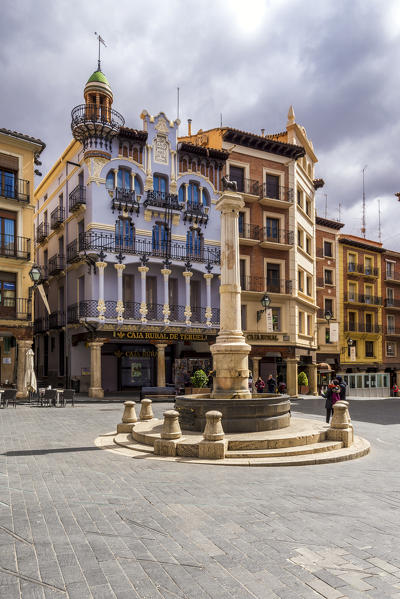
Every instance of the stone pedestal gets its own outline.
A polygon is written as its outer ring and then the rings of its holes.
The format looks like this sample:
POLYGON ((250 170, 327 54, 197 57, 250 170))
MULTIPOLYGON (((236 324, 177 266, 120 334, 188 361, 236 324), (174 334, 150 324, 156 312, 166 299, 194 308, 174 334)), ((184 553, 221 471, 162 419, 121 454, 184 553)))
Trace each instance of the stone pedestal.
POLYGON ((141 402, 141 408, 139 416, 140 421, 145 421, 150 420, 154 418, 154 415, 152 409, 152 400, 148 399, 142 399, 141 402))
POLYGON ((251 398, 248 386, 248 355, 251 348, 245 341, 241 326, 241 297, 239 259, 239 240, 238 219, 239 211, 245 205, 240 195, 231 191, 224 191, 215 208, 221 212, 221 275, 220 298, 220 330, 215 344, 210 348, 213 356, 213 367, 216 372, 211 398, 251 398))
POLYGON ((104 398, 104 391, 102 387, 101 378, 101 348, 104 342, 96 341, 88 344, 91 353, 90 358, 90 386, 88 392, 89 397, 96 398, 104 398))
POLYGON ((312 395, 316 396, 318 395, 317 374, 317 365, 316 363, 312 363, 308 365, 308 371, 309 389, 309 393, 312 395))
POLYGON ((225 452, 227 444, 224 440, 224 433, 221 421, 222 417, 222 413, 215 410, 213 410, 206 413, 206 424, 203 435, 203 439, 199 444, 199 457, 205 459, 223 459, 225 456, 225 452))
POLYGON ((165 349, 167 346, 167 344, 160 344, 156 344, 157 352, 157 387, 165 387, 166 382, 165 375, 165 349))
POLYGON ((348 409, 348 402, 344 401, 338 401, 333 407, 334 411, 331 422, 331 425, 327 432, 327 436, 329 440, 338 441, 342 441, 344 446, 345 447, 349 447, 353 444, 354 438, 354 431, 352 426, 348 409))
POLYGON ((32 340, 21 340, 17 339, 18 352, 17 355, 17 398, 23 398, 28 396, 28 392, 24 384, 25 374, 26 354, 28 350, 32 348, 32 340))
POLYGON ((179 413, 174 410, 169 410, 164 413, 164 421, 160 439, 156 439, 154 443, 154 452, 156 455, 167 456, 176 456, 176 446, 179 439, 181 438, 182 434, 179 423, 179 413))
POLYGON ((135 410, 135 401, 127 401, 123 403, 125 407, 122 419, 122 423, 117 425, 117 433, 131 432, 133 424, 137 422, 137 418, 135 410))

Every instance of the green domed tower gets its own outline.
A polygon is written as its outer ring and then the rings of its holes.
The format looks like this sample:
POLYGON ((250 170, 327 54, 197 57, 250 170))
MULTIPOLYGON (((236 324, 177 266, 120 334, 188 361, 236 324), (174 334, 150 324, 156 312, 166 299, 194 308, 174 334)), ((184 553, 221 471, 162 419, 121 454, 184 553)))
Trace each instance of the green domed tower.
POLYGON ((92 157, 102 157, 110 159, 112 146, 112 138, 119 133, 120 128, 125 124, 124 118, 116 111, 112 109, 113 95, 110 85, 99 64, 97 70, 91 75, 86 84, 84 90, 84 94, 85 104, 77 106, 73 109, 71 114, 72 118, 71 127, 74 138, 81 142, 85 151, 85 158, 92 157))

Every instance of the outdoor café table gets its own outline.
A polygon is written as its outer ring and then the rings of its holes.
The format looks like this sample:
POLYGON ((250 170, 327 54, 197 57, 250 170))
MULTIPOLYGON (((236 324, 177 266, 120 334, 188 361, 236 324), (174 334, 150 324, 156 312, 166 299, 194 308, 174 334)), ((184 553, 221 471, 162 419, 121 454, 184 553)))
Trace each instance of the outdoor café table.
POLYGON ((2 399, 3 397, 4 389, 0 389, 0 407, 4 407, 3 404, 3 399, 2 399))

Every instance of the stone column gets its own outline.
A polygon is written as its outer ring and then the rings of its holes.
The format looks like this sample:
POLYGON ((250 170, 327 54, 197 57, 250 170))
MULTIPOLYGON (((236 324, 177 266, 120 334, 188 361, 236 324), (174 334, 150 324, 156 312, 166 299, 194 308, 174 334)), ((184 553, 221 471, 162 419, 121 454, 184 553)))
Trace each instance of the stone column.
POLYGON ((188 190, 189 184, 187 183, 184 184, 185 190, 185 202, 187 205, 188 201, 188 190))
POLYGON ((298 397, 298 374, 297 370, 298 360, 294 358, 286 358, 287 370, 287 382, 286 380, 287 388, 287 393, 292 397, 298 397))
POLYGON ((317 375, 317 365, 316 363, 312 363, 308 365, 309 392, 309 393, 315 396, 319 395, 318 394, 317 375))
POLYGON ((23 398, 28 396, 28 392, 24 384, 25 372, 26 354, 29 348, 31 349, 33 341, 31 340, 23 340, 17 339, 17 345, 18 349, 17 354, 17 398, 23 398))
POLYGON ((214 275, 210 273, 206 273, 202 275, 206 281, 206 309, 205 314, 207 327, 212 325, 211 320, 212 316, 211 299, 211 281, 214 275))
POLYGON ((135 189, 135 172, 133 171, 131 171, 131 191, 134 191, 135 189))
POLYGON ((123 264, 117 263, 113 265, 117 271, 117 292, 118 296, 116 308, 117 316, 117 321, 123 323, 123 314, 125 309, 123 302, 123 272, 126 266, 123 264))
POLYGON ((96 262, 96 266, 99 272, 99 297, 97 307, 99 314, 99 319, 103 321, 105 319, 104 315, 106 311, 106 307, 104 299, 104 271, 107 266, 107 262, 96 262))
POLYGON ((158 351, 157 356, 157 387, 165 387, 166 382, 165 375, 165 349, 167 346, 167 344, 162 344, 156 344, 156 346, 158 351))
POLYGON ((146 317, 148 312, 146 298, 146 274, 150 268, 145 266, 141 266, 137 268, 141 275, 141 303, 139 311, 141 315, 141 322, 148 322, 146 317))
POLYGON ((257 356, 253 356, 252 359, 253 373, 252 371, 253 377, 253 386, 260 375, 259 373, 260 373, 259 365, 262 358, 257 356))
POLYGON ((164 303, 163 307, 164 321, 165 325, 169 323, 170 308, 169 310, 169 275, 170 275, 172 271, 168 268, 164 268, 160 270, 162 275, 163 275, 164 279, 164 303))
POLYGON ((176 183, 176 173, 175 164, 176 154, 177 154, 175 150, 171 150, 170 152, 171 158, 171 171, 170 192, 172 193, 176 193, 177 186, 176 183))
POLYGON ((185 322, 188 326, 191 322, 190 319, 192 314, 191 310, 190 299, 190 280, 193 275, 194 274, 190 271, 185 271, 184 270, 183 275, 185 278, 185 292, 186 296, 185 305, 185 309, 184 313, 185 317, 185 322))
POLYGON ((91 353, 90 358, 90 386, 88 392, 89 397, 98 398, 104 398, 104 391, 102 387, 101 376, 101 348, 103 344, 103 341, 94 341, 88 343, 89 348, 91 353))
POLYGON ((117 184, 118 182, 117 177, 118 179, 118 169, 113 169, 114 175, 114 188, 117 188, 117 184))
POLYGON ((147 150, 146 154, 147 156, 146 173, 145 190, 148 190, 152 188, 153 182, 152 172, 151 155, 152 146, 150 145, 146 145, 147 150))
POLYGON ((239 212, 245 205, 241 195, 226 189, 222 194, 215 207, 221 214, 221 275, 220 298, 221 317, 220 330, 216 342, 211 348, 216 375, 214 379, 213 398, 251 398, 251 394, 248 388, 248 357, 251 347, 246 343, 241 326, 241 298, 239 256, 239 235, 238 220, 239 212))

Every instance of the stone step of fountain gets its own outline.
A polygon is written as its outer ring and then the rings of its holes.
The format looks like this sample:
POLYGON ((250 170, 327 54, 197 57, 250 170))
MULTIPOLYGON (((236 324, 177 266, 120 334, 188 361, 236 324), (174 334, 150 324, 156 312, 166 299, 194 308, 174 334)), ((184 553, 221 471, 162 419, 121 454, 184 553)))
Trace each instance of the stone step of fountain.
POLYGON ((231 459, 244 458, 248 458, 281 457, 303 455, 332 451, 343 448, 342 442, 326 441, 306 445, 302 445, 291 447, 284 447, 273 449, 245 450, 228 450, 225 455, 225 457, 231 459))
POLYGON ((240 435, 235 439, 229 438, 228 448, 230 451, 249 450, 277 449, 282 448, 296 447, 315 444, 326 440, 326 432, 321 426, 319 430, 306 430, 302 432, 296 431, 292 433, 287 429, 281 429, 278 434, 276 430, 273 435, 265 435, 260 438, 255 435, 250 435, 246 436, 240 435))

